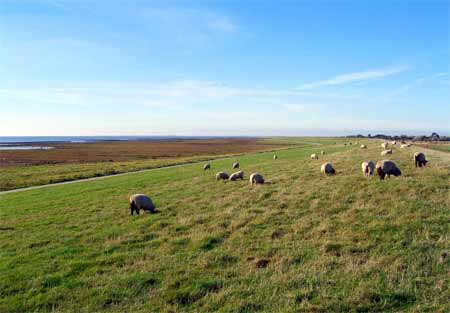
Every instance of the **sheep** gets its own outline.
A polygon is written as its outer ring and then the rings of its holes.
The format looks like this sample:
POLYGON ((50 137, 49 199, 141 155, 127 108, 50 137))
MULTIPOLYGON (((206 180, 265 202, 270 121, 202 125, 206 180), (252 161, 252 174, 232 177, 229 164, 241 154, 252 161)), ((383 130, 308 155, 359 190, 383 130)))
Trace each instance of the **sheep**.
POLYGON ((334 175, 336 173, 334 168, 332 167, 331 163, 326 163, 322 164, 321 168, 321 172, 326 175, 334 175))
POLYGON ((407 144, 401 144, 400 148, 402 148, 402 149, 407 147, 407 144))
POLYGON ((325 155, 325 151, 321 151, 321 155, 325 155))
POLYGON ((348 145, 352 145, 351 141, 350 143, 349 141, 348 145))
POLYGON ((264 184, 265 181, 263 176, 261 174, 257 173, 252 173, 250 176, 250 183, 253 187, 253 184, 257 184, 256 185, 260 184, 264 184))
POLYGON ((391 154, 394 152, 390 149, 386 150, 385 150, 381 152, 381 156, 385 156, 386 155, 391 154))
POLYGON ((278 158, 276 154, 274 156, 273 154, 273 159, 276 160, 278 158))
POLYGON ((363 173, 364 176, 369 177, 367 176, 372 176, 374 172, 375 165, 374 165, 373 161, 363 161, 361 165, 363 173))
POLYGON ((392 145, 396 145, 396 141, 392 141, 391 143, 392 145))
POLYGON ((232 168, 235 169, 239 168, 239 166, 240 166, 238 162, 236 162, 232 164, 232 168))
POLYGON ((362 149, 366 149, 367 147, 367 146, 363 144, 359 147, 362 149))
POLYGON ((135 210, 137 214, 138 216, 141 209, 147 212, 154 213, 155 211, 155 206, 149 196, 142 194, 136 194, 131 196, 129 200, 130 202, 130 212, 132 216, 135 210))
POLYGON ((415 166, 418 167, 426 166, 426 165, 428 161, 426 159, 424 154, 420 152, 416 152, 414 155, 415 166))
POLYGON ((387 149, 388 145, 388 142, 383 142, 381 145, 381 146, 383 149, 387 149))
POLYGON ((211 165, 208 163, 204 165, 203 169, 206 170, 210 170, 211 169, 211 165))
POLYGON ((315 154, 311 154, 310 158, 313 160, 318 160, 319 159, 317 155, 315 154))
POLYGON ((229 175, 227 173, 223 172, 218 172, 216 175, 216 180, 227 180, 229 179, 229 175))
POLYGON ((381 181, 382 179, 383 181, 386 175, 390 178, 390 175, 399 176, 402 174, 400 170, 396 165, 395 163, 389 160, 385 160, 377 162, 376 167, 377 174, 379 175, 381 181))
POLYGON ((244 173, 243 171, 239 171, 239 172, 232 173, 229 177, 230 182, 231 181, 234 181, 238 179, 239 179, 243 180, 244 178, 244 173))

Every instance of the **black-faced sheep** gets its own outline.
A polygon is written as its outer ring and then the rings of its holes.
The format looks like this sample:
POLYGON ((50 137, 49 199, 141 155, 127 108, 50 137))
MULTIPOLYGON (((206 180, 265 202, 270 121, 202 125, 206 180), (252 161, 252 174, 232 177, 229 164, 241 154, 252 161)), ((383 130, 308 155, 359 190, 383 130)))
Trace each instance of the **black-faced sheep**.
POLYGON ((383 149, 387 149, 388 145, 388 142, 383 142, 381 145, 381 146, 383 149))
POLYGON ((243 180, 244 178, 244 173, 243 171, 239 171, 239 172, 232 173, 229 178, 230 181, 234 181, 238 179, 239 179, 243 180))
POLYGON ((236 162, 232 164, 232 168, 235 169, 239 168, 239 166, 240 166, 238 162, 236 162))
POLYGON ((373 175, 375 167, 374 163, 371 161, 365 161, 364 163, 363 161, 361 165, 364 176, 368 177, 369 176, 373 175))
POLYGON ((325 151, 321 151, 321 155, 325 155, 325 151))
POLYGON ((392 154, 393 153, 392 149, 387 149, 389 150, 385 150, 381 152, 381 156, 386 156, 384 155, 392 154))
POLYGON ((311 154, 310 158, 313 160, 318 160, 319 159, 317 155, 315 154, 311 154))
POLYGON ((211 165, 208 163, 209 164, 205 164, 203 168, 204 170, 208 170, 211 169, 211 165))
POLYGON ((274 156, 273 154, 273 159, 276 160, 278 158, 276 154, 274 156))
POLYGON ((216 175, 216 180, 227 180, 229 179, 229 175, 227 173, 223 172, 218 172, 216 175))
POLYGON ((391 141, 392 146, 393 145, 396 145, 396 141, 391 141))
POLYGON ((321 173, 322 173, 326 175, 334 175, 336 173, 335 170, 331 164, 332 163, 323 163, 321 167, 321 173))
POLYGON ((258 173, 252 173, 250 176, 250 183, 253 187, 253 184, 257 184, 256 185, 260 184, 264 184, 265 181, 262 175, 258 173))
POLYGON ((383 180, 386 176, 390 179, 390 175, 399 176, 402 174, 400 170, 396 165, 395 163, 389 160, 384 160, 377 162, 376 167, 377 174, 378 174, 381 180, 383 180))
POLYGON ((359 147, 362 149, 366 149, 367 147, 367 146, 363 144, 359 147))
POLYGON ((134 212, 135 211, 139 216, 139 211, 142 210, 153 213, 154 211, 155 213, 155 206, 149 196, 142 194, 135 194, 130 197, 130 212, 132 216, 134 212))
POLYGON ((418 167, 426 166, 427 162, 426 158, 424 154, 420 152, 416 152, 414 155, 415 166, 418 167))

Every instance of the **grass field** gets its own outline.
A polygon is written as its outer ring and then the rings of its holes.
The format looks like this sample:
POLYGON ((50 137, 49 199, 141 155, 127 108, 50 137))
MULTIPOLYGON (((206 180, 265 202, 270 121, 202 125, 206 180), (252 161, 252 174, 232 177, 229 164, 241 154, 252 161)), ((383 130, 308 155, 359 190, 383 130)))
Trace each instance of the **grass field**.
POLYGON ((449 154, 425 149, 429 163, 425 169, 414 168, 411 154, 419 148, 395 149, 391 159, 401 167, 404 176, 383 181, 362 176, 360 165, 364 159, 381 160, 379 141, 364 141, 369 147, 364 151, 355 146, 334 145, 334 139, 322 141, 322 146, 301 147, 277 152, 279 160, 272 160, 272 152, 239 157, 246 180, 234 182, 216 182, 213 175, 220 170, 231 172, 232 159, 211 162, 213 171, 203 172, 201 163, 93 181, 0 195, 0 312, 326 312, 450 312, 450 237, 449 154), (159 210, 157 214, 129 215, 128 196, 134 193, 146 193, 152 196, 159 210), (261 172, 268 182, 264 185, 252 189, 247 178, 253 171, 261 172), (332 162, 338 174, 333 177, 323 177, 318 170, 325 160, 332 162), (310 154, 325 150, 327 154, 317 161, 309 159, 310 154))
MULTIPOLYGON (((282 149, 286 149, 292 146, 300 146, 309 145, 304 142, 315 138, 291 140, 281 139, 232 139, 160 141, 117 142, 108 142, 73 144, 54 144, 55 149, 47 150, 0 151, 0 191, 32 186, 103 176, 180 164, 196 162, 216 158, 282 149)), ((320 142, 327 142, 327 139, 316 139, 320 142)))
POLYGON ((426 148, 440 151, 449 152, 450 154, 450 143, 446 142, 438 143, 431 143, 428 142, 424 143, 420 143, 416 145, 418 145, 426 148))

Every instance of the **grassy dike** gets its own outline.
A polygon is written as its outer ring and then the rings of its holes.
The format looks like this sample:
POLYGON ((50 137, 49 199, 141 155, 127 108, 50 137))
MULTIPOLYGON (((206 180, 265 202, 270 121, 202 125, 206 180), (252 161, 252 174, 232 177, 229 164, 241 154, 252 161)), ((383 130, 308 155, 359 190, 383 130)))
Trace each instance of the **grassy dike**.
POLYGON ((442 152, 426 150, 430 164, 424 169, 415 169, 412 159, 413 150, 395 148, 391 158, 403 171, 403 177, 383 181, 363 177, 359 164, 366 159, 381 160, 379 141, 365 141, 369 149, 334 144, 330 141, 319 147, 308 147, 279 151, 277 160, 272 159, 273 152, 239 157, 246 180, 234 182, 216 182, 213 175, 220 170, 231 172, 231 160, 212 161, 212 171, 206 172, 197 164, 93 181, 0 195, 0 312, 340 312, 445 312, 449 310, 450 225, 449 162, 442 152), (152 196, 161 213, 129 216, 127 197, 134 193, 147 193, 152 196), (247 178, 254 170, 262 173, 268 182, 263 187, 251 188, 247 178), (332 162, 338 173, 333 177, 323 177, 318 169, 325 160, 332 162), (316 162, 309 159, 310 154, 326 150, 326 155, 316 162))

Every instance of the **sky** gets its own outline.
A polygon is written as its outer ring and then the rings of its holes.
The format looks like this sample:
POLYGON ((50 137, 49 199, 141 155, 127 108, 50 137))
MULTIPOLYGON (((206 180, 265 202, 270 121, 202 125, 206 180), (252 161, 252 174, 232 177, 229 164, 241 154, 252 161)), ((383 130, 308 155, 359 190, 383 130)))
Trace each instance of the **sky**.
POLYGON ((360 133, 413 134, 450 133, 449 74, 449 0, 403 0, 375 1, 362 0, 234 1, 186 1, 0 0, 0 136, 111 135, 188 135, 251 136, 344 135, 360 133))

